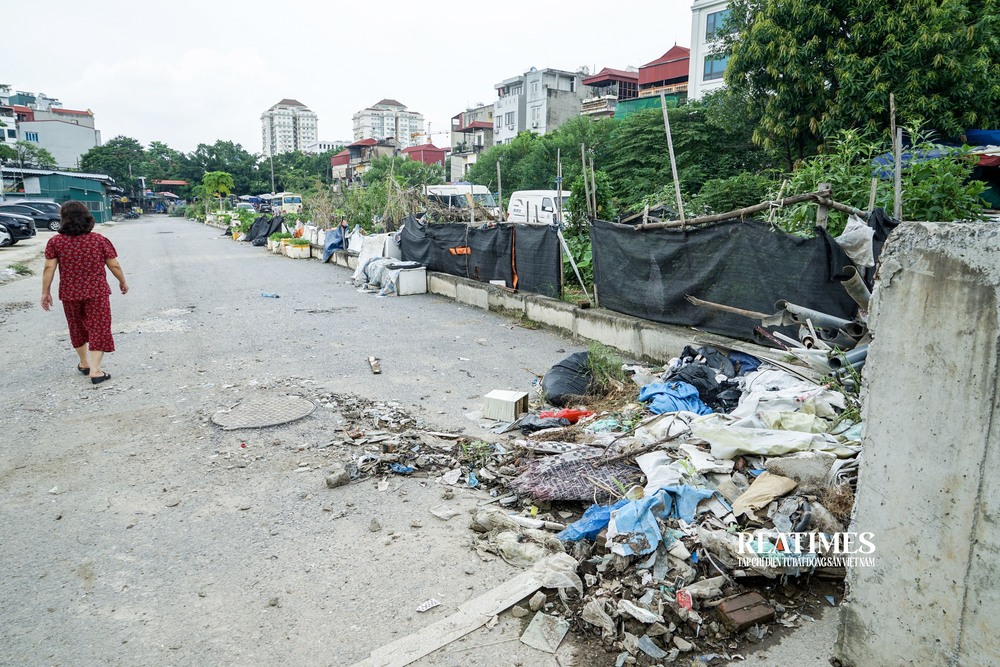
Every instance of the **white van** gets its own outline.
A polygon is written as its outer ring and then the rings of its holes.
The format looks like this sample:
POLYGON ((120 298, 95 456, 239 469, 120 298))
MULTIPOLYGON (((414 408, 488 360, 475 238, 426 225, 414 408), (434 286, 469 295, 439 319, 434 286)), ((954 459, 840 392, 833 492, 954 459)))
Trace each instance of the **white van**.
MULTIPOLYGON (((555 190, 526 190, 513 192, 508 203, 507 222, 550 224, 555 223, 556 208, 559 192, 555 190)), ((561 216, 564 221, 568 218, 568 200, 572 193, 564 190, 562 196, 561 216)))
POLYGON ((466 183, 454 183, 456 184, 426 186, 425 194, 433 202, 449 208, 470 208, 473 201, 490 212, 494 217, 499 217, 500 209, 489 189, 485 186, 466 183))
POLYGON ((275 215, 285 215, 291 213, 299 214, 302 210, 302 199, 301 195, 291 192, 279 192, 272 196, 271 201, 272 213, 275 215))

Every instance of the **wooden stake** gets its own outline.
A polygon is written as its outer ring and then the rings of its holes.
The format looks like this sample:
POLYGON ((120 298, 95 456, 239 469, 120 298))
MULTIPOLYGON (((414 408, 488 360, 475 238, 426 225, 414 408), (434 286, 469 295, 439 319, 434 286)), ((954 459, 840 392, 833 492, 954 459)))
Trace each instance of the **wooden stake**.
POLYGON ((902 191, 901 182, 901 156, 902 128, 897 128, 894 143, 894 206, 894 218, 898 221, 902 221, 901 198, 902 191))
POLYGON ((585 145, 581 142, 581 155, 583 179, 587 206, 588 216, 592 218, 596 216, 592 209, 589 182, 587 172, 587 165, 585 153, 585 145))
POLYGON ((679 215, 682 226, 685 224, 685 216, 681 194, 674 153, 666 101, 664 92, 661 91, 660 95, 661 105, 664 121, 673 180, 679 215))
MULTIPOLYGON (((816 226, 824 229, 828 229, 829 209, 825 204, 820 203, 818 207, 816 219, 816 226)), ((818 191, 830 190, 831 185, 828 183, 818 183, 818 191)))
POLYGON ((878 177, 873 177, 871 183, 870 195, 868 207, 869 212, 873 211, 875 206, 876 197, 878 181, 879 181, 878 177))
POLYGON ((773 224, 774 215, 778 207, 783 207, 783 202, 782 198, 783 196, 784 190, 787 184, 787 179, 784 179, 780 187, 776 202, 776 205, 771 207, 769 214, 768 221, 769 224, 773 224))
POLYGON ((496 163, 496 167, 498 184, 498 195, 499 199, 498 206, 500 210, 500 221, 507 219, 504 213, 503 203, 502 190, 502 185, 500 165, 500 160, 498 159, 496 163))

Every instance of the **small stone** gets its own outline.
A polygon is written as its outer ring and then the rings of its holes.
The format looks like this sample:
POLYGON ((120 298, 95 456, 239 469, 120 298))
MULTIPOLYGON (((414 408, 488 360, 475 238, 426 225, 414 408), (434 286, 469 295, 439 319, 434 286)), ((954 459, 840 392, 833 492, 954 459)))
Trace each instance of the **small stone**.
POLYGON ((511 615, 515 618, 523 618, 529 615, 530 613, 528 610, 521 606, 515 605, 511 610, 511 615))
POLYGON ((688 652, 694 649, 694 645, 676 634, 673 638, 673 642, 677 649, 683 652, 688 652))
POLYGON ((177 507, 180 503, 180 499, 171 499, 167 501, 165 505, 169 508, 173 507, 177 507))
POLYGON ((350 478, 348 474, 345 470, 342 469, 332 473, 326 477, 326 484, 328 488, 335 488, 349 484, 350 478))
POLYGON ((414 520, 410 523, 410 527, 413 528, 422 528, 423 524, 419 521, 414 520))
POLYGON ((648 626, 646 633, 650 636, 653 637, 664 635, 668 633, 666 626, 659 622, 656 622, 648 626))
POLYGON ((275 597, 270 598, 268 602, 268 606, 273 607, 278 607, 280 603, 280 601, 279 597, 275 596, 275 597))
POLYGON ((206 597, 206 593, 203 591, 199 591, 198 594, 198 596, 203 598, 206 597))
POLYGON ((543 593, 539 591, 533 595, 529 602, 529 607, 531 611, 536 612, 540 610, 544 605, 548 597, 543 593))
POLYGON ((377 532, 381 531, 382 527, 376 518, 372 518, 369 527, 370 532, 377 532))

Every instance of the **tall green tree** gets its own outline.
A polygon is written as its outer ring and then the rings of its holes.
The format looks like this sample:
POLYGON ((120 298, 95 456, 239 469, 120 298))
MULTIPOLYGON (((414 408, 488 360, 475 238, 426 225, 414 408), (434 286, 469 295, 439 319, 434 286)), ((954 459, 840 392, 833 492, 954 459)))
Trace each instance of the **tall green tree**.
POLYGON ((49 168, 57 166, 57 162, 53 155, 45 148, 28 141, 17 141, 13 146, 14 154, 12 161, 21 167, 26 167, 49 168))
POLYGON ((81 157, 80 164, 81 170, 85 172, 106 174, 114 178, 117 184, 129 192, 135 192, 138 187, 134 179, 145 175, 143 171, 146 160, 145 152, 141 144, 133 138, 122 136, 117 136, 103 145, 91 149, 81 157))
POLYGON ((895 94, 898 125, 920 126, 944 137, 957 137, 967 128, 995 126, 1000 120, 1000 9, 996 0, 892 0, 732 0, 729 26, 733 31, 723 41, 722 54, 727 54, 726 86, 746 101, 752 113, 761 119, 754 139, 773 148, 784 148, 800 158, 809 155, 813 147, 845 129, 880 133, 890 126, 889 94, 895 94))
POLYGON ((445 182, 443 168, 438 164, 430 165, 403 157, 380 156, 373 159, 368 168, 364 173, 363 180, 368 184, 385 181, 391 175, 402 188, 418 187, 441 184, 445 182))
POLYGON ((232 193, 234 185, 234 180, 231 174, 221 171, 207 172, 203 177, 202 184, 205 192, 219 198, 220 211, 222 207, 222 197, 226 196, 232 193))

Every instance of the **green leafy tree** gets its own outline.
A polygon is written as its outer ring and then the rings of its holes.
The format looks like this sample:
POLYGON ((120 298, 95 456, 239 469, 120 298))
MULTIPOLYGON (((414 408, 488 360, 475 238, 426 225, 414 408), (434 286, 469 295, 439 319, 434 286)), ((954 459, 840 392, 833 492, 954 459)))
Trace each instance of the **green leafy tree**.
POLYGON ((223 171, 231 175, 233 179, 232 191, 242 194, 269 190, 269 176, 265 187, 258 158, 250 153, 237 143, 219 140, 212 144, 199 144, 194 151, 186 155, 182 161, 181 171, 188 182, 200 182, 208 172, 223 171))
POLYGON ((127 191, 134 193, 137 188, 135 178, 147 175, 142 173, 146 160, 146 154, 141 144, 133 138, 122 136, 117 136, 103 145, 91 149, 81 157, 80 164, 81 170, 85 172, 106 174, 110 176, 127 191))
MULTIPOLYGON (((945 149, 926 140, 926 136, 913 131, 914 145, 907 151, 915 156, 904 165, 901 173, 903 214, 906 220, 951 221, 980 219, 985 204, 980 197, 986 186, 980 181, 971 178, 975 162, 966 148, 945 149)), ((874 158, 888 153, 890 146, 888 139, 876 140, 869 135, 853 131, 845 131, 829 142, 828 151, 805 160, 789 180, 785 194, 789 195, 815 191, 821 182, 830 183, 834 199, 862 210, 867 209, 873 176, 878 176, 875 205, 891 211, 893 206, 893 188, 888 169, 880 174, 873 162, 874 158)), ((792 234, 811 235, 815 221, 816 205, 801 204, 782 210, 777 223, 792 234)), ((843 228, 847 218, 843 213, 831 211, 829 221, 829 232, 836 236, 843 228)))
POLYGON ((439 164, 429 165, 419 161, 401 157, 380 156, 373 159, 362 177, 366 184, 384 181, 391 175, 401 187, 406 188, 418 187, 441 184, 445 182, 443 169, 439 164))
POLYGON ((889 94, 894 93, 899 125, 920 125, 945 137, 958 137, 966 128, 995 126, 1000 119, 1000 9, 994 0, 946 0, 942 2, 871 0, 823 0, 785 2, 777 0, 734 0, 730 4, 729 34, 721 51, 729 56, 725 82, 732 92, 742 98, 761 122, 754 138, 765 145, 793 152, 800 159, 810 154, 813 147, 843 130, 860 129, 868 133, 884 131, 890 125, 889 94))
POLYGON ((220 211, 222 208, 222 198, 232 193, 234 185, 234 180, 231 174, 221 171, 207 172, 203 178, 202 183, 205 192, 219 198, 220 211))
POLYGON ((57 166, 57 162, 53 155, 46 149, 31 142, 25 141, 16 141, 13 148, 14 152, 13 162, 23 168, 49 168, 57 166))

